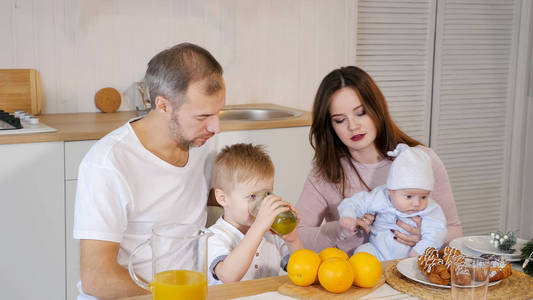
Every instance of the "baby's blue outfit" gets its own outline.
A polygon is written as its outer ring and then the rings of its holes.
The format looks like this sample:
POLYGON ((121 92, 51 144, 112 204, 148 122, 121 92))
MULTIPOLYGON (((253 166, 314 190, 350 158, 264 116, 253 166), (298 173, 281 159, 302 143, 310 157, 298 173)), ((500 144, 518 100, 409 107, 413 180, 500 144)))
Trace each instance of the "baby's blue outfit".
POLYGON ((408 257, 411 247, 396 241, 391 229, 398 230, 403 233, 408 233, 396 224, 397 218, 415 228, 417 224, 409 217, 419 216, 422 218, 421 229, 421 239, 416 245, 412 247, 417 253, 422 254, 427 247, 431 247, 440 248, 444 242, 447 234, 446 223, 446 218, 440 206, 430 198, 426 209, 412 214, 408 214, 398 211, 392 204, 387 191, 386 185, 382 185, 377 187, 370 192, 361 192, 343 200, 338 207, 339 217, 361 218, 365 214, 375 214, 376 217, 371 227, 369 243, 364 244, 357 248, 354 253, 361 252, 367 252, 373 254, 381 261, 408 257))

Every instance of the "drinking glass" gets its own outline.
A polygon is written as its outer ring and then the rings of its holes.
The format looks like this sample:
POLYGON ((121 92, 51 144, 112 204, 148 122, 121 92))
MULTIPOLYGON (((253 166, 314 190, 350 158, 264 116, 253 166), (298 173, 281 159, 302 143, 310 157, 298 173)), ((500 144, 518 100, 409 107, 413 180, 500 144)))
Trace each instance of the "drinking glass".
MULTIPOLYGON (((290 211, 283 212, 277 215, 271 227, 273 231, 280 235, 284 235, 289 233, 293 231, 297 224, 297 219, 296 215, 293 211, 289 210, 290 211)), ((261 206, 262 201, 268 196, 273 194, 268 190, 264 189, 259 191, 255 193, 255 197, 250 199, 249 206, 249 211, 252 216, 256 217, 258 213, 261 206)))
POLYGON ((130 275, 137 285, 152 292, 152 300, 185 299, 194 299, 205 300, 207 296, 207 240, 212 234, 204 228, 196 225, 188 224, 166 224, 153 226, 151 237, 136 247, 131 254, 128 267, 130 275), (139 277, 135 272, 133 265, 133 257, 146 246, 150 246, 152 250, 152 277, 150 281, 139 277))
POLYGON ((454 300, 482 300, 487 298, 490 262, 486 259, 478 257, 457 256, 453 261, 451 267, 451 298, 454 300))

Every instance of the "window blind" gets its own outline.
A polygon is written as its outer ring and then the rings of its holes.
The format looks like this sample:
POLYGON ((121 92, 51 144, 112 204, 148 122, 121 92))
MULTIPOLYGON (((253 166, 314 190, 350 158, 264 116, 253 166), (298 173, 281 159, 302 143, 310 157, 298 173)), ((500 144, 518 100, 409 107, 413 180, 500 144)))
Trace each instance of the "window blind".
POLYGON ((486 234, 490 231, 501 230, 505 227, 507 184, 510 150, 513 93, 511 89, 514 78, 514 67, 519 17, 517 0, 439 0, 437 12, 433 97, 432 124, 430 144, 444 162, 450 178, 459 214, 465 235, 486 234))
POLYGON ((425 144, 429 143, 431 102, 431 89, 436 1, 431 0, 390 1, 379 0, 359 0, 357 5, 356 50, 356 64, 372 76, 386 97, 392 117, 402 130, 414 138, 425 144))

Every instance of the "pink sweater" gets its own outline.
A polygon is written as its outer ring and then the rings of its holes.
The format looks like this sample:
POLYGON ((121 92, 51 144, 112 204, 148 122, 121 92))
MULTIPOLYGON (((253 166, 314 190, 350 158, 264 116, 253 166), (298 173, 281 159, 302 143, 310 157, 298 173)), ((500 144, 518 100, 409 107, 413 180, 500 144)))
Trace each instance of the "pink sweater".
MULTIPOLYGON (((310 173, 306 181, 301 195, 295 207, 299 213, 300 221, 298 228, 299 237, 306 248, 319 252, 326 247, 337 247, 351 255, 353 250, 368 240, 368 235, 362 230, 353 237, 341 240, 338 235, 338 222, 339 218, 337 207, 343 199, 335 185, 316 173, 316 166, 310 173)), ((458 217, 457 210, 447 172, 442 162, 433 150, 427 147, 419 146, 428 153, 431 158, 435 181, 434 187, 431 196, 441 207, 445 214, 447 221, 447 233, 446 243, 462 235, 462 227, 458 217)), ((385 159, 375 164, 364 164, 353 161, 362 178, 371 189, 386 183, 392 161, 385 159)), ((354 171, 348 166, 348 160, 343 160, 342 164, 347 176, 349 184, 346 188, 346 197, 365 190, 354 171)))

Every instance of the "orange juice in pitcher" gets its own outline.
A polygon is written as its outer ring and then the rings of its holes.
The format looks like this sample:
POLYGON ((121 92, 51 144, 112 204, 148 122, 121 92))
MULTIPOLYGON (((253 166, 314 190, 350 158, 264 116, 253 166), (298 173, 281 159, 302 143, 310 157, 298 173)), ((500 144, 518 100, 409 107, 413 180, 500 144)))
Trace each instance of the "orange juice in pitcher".
POLYGON ((152 292, 152 300, 158 300, 190 299, 206 299, 207 293, 207 280, 205 275, 199 272, 184 270, 170 270, 156 274, 153 280, 150 284, 150 288, 152 292))
POLYGON ((152 292, 152 300, 173 300, 178 299, 205 300, 207 296, 207 240, 212 234, 203 227, 192 224, 174 224, 153 225, 151 237, 136 247, 130 255, 128 267, 131 278, 141 287, 152 292), (151 254, 152 268, 151 281, 146 280, 150 275, 145 274, 141 277, 135 271, 134 263, 137 253, 149 245, 152 249, 151 254))

